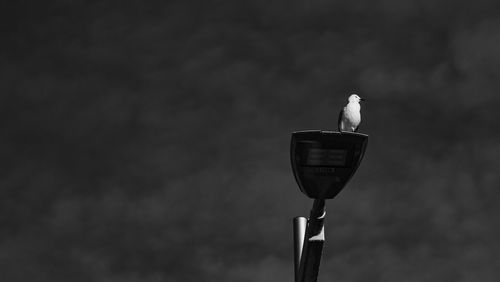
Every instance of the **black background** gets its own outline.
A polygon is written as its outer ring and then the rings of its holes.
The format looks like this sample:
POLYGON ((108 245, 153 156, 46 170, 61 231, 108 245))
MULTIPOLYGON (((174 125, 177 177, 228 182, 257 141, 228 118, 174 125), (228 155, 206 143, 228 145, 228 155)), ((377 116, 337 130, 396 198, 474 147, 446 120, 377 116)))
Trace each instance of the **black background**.
POLYGON ((0 281, 293 281, 291 218, 308 214, 312 202, 300 193, 291 173, 288 151, 291 131, 309 129, 335 130, 337 114, 351 92, 368 99, 362 106, 361 132, 371 135, 365 158, 353 180, 328 206, 325 247, 319 281, 496 281, 500 275, 499 141, 500 15, 498 1, 428 1, 406 0, 354 1, 106 1, 12 1, 1 4, 0 109, 0 281))

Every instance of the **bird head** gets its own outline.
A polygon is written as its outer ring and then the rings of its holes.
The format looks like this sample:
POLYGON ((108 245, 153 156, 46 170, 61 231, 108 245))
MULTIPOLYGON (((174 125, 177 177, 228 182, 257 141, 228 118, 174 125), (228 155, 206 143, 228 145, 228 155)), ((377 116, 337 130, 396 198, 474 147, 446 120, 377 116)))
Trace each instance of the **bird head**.
POLYGON ((360 101, 364 101, 364 99, 360 97, 356 94, 353 94, 349 96, 348 101, 348 102, 352 103, 351 102, 359 103, 360 101))

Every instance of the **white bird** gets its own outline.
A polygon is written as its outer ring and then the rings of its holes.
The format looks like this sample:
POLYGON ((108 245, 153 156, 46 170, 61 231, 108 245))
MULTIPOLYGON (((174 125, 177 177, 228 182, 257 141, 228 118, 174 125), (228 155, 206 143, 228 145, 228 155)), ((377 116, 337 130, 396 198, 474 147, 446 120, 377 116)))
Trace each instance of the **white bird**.
POLYGON ((340 112, 338 120, 338 128, 339 132, 356 132, 361 121, 360 105, 360 101, 365 100, 355 94, 351 94, 348 99, 348 103, 340 112))

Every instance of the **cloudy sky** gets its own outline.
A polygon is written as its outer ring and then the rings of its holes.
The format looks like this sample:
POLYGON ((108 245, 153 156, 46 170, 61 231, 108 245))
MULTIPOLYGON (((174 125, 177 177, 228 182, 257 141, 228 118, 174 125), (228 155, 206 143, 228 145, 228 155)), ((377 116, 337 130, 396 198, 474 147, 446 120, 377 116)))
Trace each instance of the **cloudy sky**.
POLYGON ((336 199, 327 202, 326 241, 319 281, 496 281, 500 275, 500 174, 499 90, 500 86, 500 1, 477 0, 473 2, 409 0, 347 1, 158 1, 140 2, 76 1, 20 1, 2 5, 0 59, 0 159, 0 281, 106 281, 175 282, 234 281, 262 282, 293 281, 291 218, 307 214, 313 202, 299 192, 289 165, 290 133, 299 129, 335 129, 338 111, 352 92, 364 97, 362 132, 371 135, 366 155, 355 177, 336 199))

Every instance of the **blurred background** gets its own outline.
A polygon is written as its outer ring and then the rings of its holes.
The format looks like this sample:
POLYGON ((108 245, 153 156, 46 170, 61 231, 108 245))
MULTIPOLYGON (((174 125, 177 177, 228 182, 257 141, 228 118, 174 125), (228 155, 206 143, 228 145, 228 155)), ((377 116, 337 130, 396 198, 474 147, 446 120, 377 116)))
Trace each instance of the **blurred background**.
POLYGON ((289 162, 290 132, 309 129, 335 130, 338 112, 352 92, 368 99, 362 106, 363 121, 359 131, 371 135, 366 155, 356 175, 338 197, 327 202, 326 242, 319 281, 497 281, 500 276, 500 175, 499 89, 500 85, 500 1, 429 1, 419 0, 337 1, 135 1, 20 1, 1 4, 0 103, 0 281, 184 281, 293 281, 292 217, 308 214, 313 201, 301 194, 293 178, 289 162))

